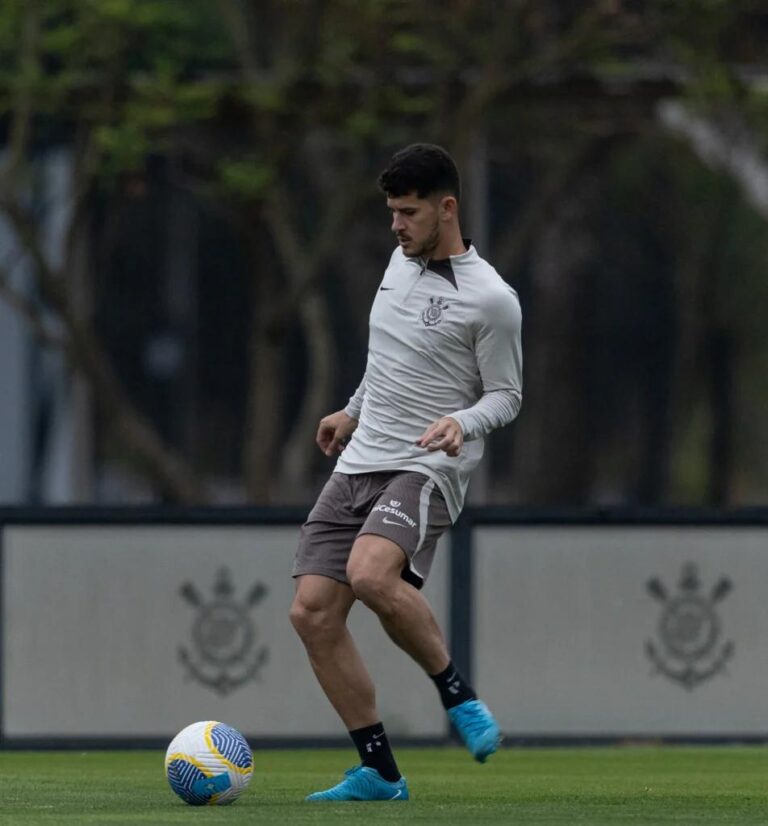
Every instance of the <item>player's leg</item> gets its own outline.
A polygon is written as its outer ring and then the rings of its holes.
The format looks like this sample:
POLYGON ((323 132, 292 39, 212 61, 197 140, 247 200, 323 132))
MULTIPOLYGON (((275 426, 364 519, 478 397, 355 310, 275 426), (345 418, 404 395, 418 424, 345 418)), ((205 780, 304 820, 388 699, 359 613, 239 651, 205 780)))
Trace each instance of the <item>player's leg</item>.
POLYGON ((402 571, 405 561, 403 550, 393 540, 377 535, 365 534, 358 537, 353 546, 347 567, 347 574, 354 596, 376 613, 383 627, 392 640, 407 653, 430 675, 444 671, 450 661, 444 638, 428 602, 422 593, 402 578, 402 571))
POLYGON ((334 788, 308 796, 308 800, 408 800, 407 786, 397 767, 376 709, 374 685, 346 625, 347 616, 355 598, 349 586, 328 577, 319 575, 303 575, 297 578, 296 592, 290 614, 291 621, 305 646, 314 672, 324 692, 346 726, 361 758, 361 766, 334 788))
POLYGON ((347 568, 348 578, 356 597, 376 613, 390 638, 419 664, 431 678, 439 692, 441 701, 456 729, 475 759, 482 763, 497 750, 501 738, 497 723, 485 704, 478 700, 474 691, 451 661, 443 638, 428 602, 416 588, 401 577, 405 559, 403 549, 389 539, 375 535, 362 535, 355 541, 347 568))
POLYGON ((430 607, 420 590, 429 572, 439 537, 451 523, 443 496, 433 482, 421 473, 405 472, 394 477, 373 505, 353 547, 347 566, 347 577, 357 597, 376 613, 389 636, 419 664, 433 680, 443 705, 469 750, 478 761, 482 762, 497 749, 500 739, 499 728, 487 707, 477 699, 475 692, 451 660, 444 640, 430 607))
POLYGON ((290 612, 290 619, 305 647, 312 668, 324 692, 348 729, 352 730, 376 723, 378 719, 375 703, 375 688, 346 624, 347 616, 356 598, 349 586, 325 576, 304 575, 297 578, 295 595, 290 612))
POLYGON ((337 786, 309 796, 308 800, 408 800, 408 788, 398 769, 376 710, 374 686, 345 622, 355 598, 346 580, 346 564, 354 538, 360 527, 362 518, 355 515, 354 498, 358 480, 353 480, 340 474, 333 474, 302 530, 294 567, 296 591, 291 610, 291 620, 305 646, 314 672, 329 700, 347 727, 361 759, 361 765, 337 786))

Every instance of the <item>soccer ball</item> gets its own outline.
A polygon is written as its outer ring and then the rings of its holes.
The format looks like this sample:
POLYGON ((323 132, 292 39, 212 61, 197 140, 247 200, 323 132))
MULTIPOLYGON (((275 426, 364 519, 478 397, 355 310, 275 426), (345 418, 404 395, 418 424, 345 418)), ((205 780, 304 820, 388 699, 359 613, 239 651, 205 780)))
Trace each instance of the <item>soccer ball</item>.
POLYGON ((190 805, 226 805, 232 803, 245 789, 250 781, 253 770, 253 756, 247 741, 236 729, 216 721, 202 721, 191 724, 178 733, 169 745, 165 759, 165 770, 168 781, 174 792, 190 805))

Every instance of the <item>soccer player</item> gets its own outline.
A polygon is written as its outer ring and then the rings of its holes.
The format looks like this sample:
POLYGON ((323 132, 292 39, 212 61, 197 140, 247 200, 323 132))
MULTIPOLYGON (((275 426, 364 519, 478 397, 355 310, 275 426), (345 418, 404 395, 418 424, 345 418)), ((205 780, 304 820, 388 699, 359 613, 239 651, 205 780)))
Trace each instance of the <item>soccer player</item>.
POLYGON ((431 676, 447 713, 474 758, 483 763, 498 747, 501 735, 495 719, 451 661, 443 636, 421 590, 430 569, 438 538, 460 514, 470 473, 483 455, 483 435, 514 420, 522 401, 521 313, 517 295, 461 234, 459 219, 460 179, 452 157, 439 146, 417 143, 396 153, 377 181, 387 199, 397 244, 371 307, 366 374, 346 407, 321 419, 315 441, 328 457, 340 454, 334 470, 302 528, 293 571, 297 586, 290 618, 306 648, 315 676, 358 747, 361 763, 332 788, 309 795, 311 801, 408 800, 408 786, 399 771, 376 707, 374 686, 345 622, 356 598, 376 613, 387 634, 431 676))

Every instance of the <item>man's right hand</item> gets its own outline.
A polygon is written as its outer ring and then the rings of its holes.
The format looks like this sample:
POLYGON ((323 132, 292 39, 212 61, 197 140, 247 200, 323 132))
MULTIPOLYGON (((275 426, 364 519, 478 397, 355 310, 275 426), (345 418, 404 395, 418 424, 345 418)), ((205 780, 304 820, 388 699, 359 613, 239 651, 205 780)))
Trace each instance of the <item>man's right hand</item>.
POLYGON ((315 442, 327 457, 343 451, 349 438, 358 426, 358 420, 347 415, 343 409, 325 417, 320 421, 315 442))

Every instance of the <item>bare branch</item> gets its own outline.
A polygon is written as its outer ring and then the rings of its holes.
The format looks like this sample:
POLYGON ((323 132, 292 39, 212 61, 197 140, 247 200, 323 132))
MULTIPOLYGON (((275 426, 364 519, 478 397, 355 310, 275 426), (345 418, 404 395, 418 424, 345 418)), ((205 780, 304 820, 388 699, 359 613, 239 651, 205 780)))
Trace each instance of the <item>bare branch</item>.
POLYGON ((684 137, 701 160, 713 169, 721 169, 735 181, 741 189, 746 199, 763 219, 768 219, 768 164, 760 151, 756 136, 750 132, 743 119, 731 112, 727 120, 703 116, 678 101, 663 101, 658 108, 658 117, 665 128, 684 137))
POLYGON ((472 141, 475 125, 482 120, 482 115, 494 101, 523 81, 533 79, 575 55, 599 32, 605 21, 605 11, 598 5, 587 8, 574 23, 568 32, 555 39, 548 48, 522 59, 509 52, 509 44, 515 41, 514 32, 519 23, 519 15, 510 9, 500 16, 485 54, 485 59, 477 79, 468 84, 466 93, 451 117, 451 128, 448 135, 459 166, 464 165, 472 141))
POLYGON ((90 206, 90 199, 96 178, 98 165, 98 151, 93 137, 90 132, 84 139, 84 147, 75 161, 76 167, 74 176, 75 186, 72 197, 70 212, 69 226, 66 233, 64 245, 64 261, 74 261, 74 248, 78 239, 78 233, 84 222, 90 206))
POLYGON ((22 294, 10 285, 10 272, 6 269, 0 269, 0 294, 6 302, 10 306, 28 323, 37 337, 43 344, 57 349, 66 350, 68 346, 67 339, 53 332, 49 321, 44 310, 41 306, 22 294))
MULTIPOLYGON (((49 306, 60 320, 67 334, 64 343, 64 352, 70 365, 87 379, 93 390, 94 398, 106 417, 123 436, 150 478, 177 501, 188 504, 204 502, 207 498, 205 487, 199 481, 193 470, 183 458, 166 446, 150 421, 141 414, 127 395, 111 364, 108 356, 89 323, 77 316, 65 291, 63 279, 49 264, 37 239, 35 226, 17 202, 0 198, 0 204, 35 268, 36 280, 42 301, 49 306)), ((40 328, 41 317, 17 295, 12 300, 39 333, 45 335, 44 329, 40 328)))
POLYGON ((323 213, 322 220, 309 243, 297 232, 290 205, 282 189, 276 189, 268 199, 269 208, 265 212, 264 219, 274 240, 291 282, 281 302, 276 307, 269 324, 278 328, 295 312, 295 308, 311 294, 322 277, 326 266, 338 247, 340 235, 366 198, 370 196, 371 186, 361 181, 361 172, 354 164, 351 172, 339 180, 338 191, 344 193, 344 197, 334 199, 323 213))

